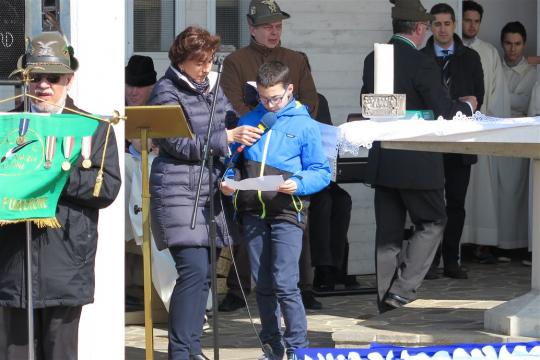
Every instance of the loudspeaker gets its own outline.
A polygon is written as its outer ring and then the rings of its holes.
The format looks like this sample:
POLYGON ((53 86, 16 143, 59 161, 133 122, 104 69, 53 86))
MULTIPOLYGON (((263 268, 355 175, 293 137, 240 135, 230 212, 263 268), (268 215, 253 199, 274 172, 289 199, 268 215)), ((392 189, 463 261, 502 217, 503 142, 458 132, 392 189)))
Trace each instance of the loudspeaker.
POLYGON ((18 59, 25 51, 25 0, 0 0, 0 80, 7 80, 10 73, 16 69, 18 59))

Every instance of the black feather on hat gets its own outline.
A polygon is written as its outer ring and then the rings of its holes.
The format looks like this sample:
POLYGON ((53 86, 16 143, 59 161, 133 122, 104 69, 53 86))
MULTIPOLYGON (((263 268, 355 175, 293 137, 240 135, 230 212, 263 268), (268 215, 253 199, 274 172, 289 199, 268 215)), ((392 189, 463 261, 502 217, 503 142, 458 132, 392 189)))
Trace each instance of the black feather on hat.
POLYGON ((143 87, 155 84, 157 74, 154 68, 154 64, 152 58, 146 56, 138 55, 134 55, 129 59, 128 64, 125 68, 125 83, 130 86, 139 87, 143 87))

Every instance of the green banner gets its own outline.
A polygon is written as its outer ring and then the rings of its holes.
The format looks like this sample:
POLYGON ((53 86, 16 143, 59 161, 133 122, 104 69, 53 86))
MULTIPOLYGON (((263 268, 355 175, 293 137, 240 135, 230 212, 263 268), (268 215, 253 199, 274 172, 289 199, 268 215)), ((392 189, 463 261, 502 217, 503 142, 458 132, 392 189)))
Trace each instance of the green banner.
MULTIPOLYGON (((55 217, 56 208, 59 197, 75 164, 81 153, 81 145, 84 137, 93 135, 98 125, 98 121, 79 115, 61 114, 5 113, 0 115, 0 225, 30 220, 41 226, 59 226, 55 217)), ((90 139, 86 138, 85 143, 90 139)))

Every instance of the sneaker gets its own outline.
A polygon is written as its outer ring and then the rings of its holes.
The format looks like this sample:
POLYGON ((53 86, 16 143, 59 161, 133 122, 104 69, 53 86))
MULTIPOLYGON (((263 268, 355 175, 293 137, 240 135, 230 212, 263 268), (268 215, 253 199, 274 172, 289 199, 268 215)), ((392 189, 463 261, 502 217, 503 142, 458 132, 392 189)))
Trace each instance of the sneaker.
POLYGON ((227 293, 225 297, 219 305, 218 310, 222 312, 229 312, 234 311, 238 309, 246 307, 246 303, 245 300, 238 297, 229 293, 227 293))

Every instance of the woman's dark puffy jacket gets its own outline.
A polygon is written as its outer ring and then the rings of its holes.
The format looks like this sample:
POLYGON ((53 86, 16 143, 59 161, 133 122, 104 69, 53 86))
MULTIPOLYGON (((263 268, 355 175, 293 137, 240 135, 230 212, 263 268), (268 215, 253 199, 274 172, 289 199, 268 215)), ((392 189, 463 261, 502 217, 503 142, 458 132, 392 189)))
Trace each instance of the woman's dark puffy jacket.
MULTIPOLYGON (((150 179, 151 207, 151 220, 152 230, 158 249, 178 246, 209 246, 209 195, 208 168, 204 170, 202 187, 195 230, 190 228, 192 211, 195 200, 197 183, 205 139, 209 123, 212 102, 216 89, 211 77, 209 92, 202 94, 194 89, 186 77, 171 66, 155 85, 149 101, 150 105, 180 104, 194 135, 193 139, 187 138, 167 138, 154 140, 159 144, 159 156, 153 161, 150 179)), ((226 117, 235 117, 232 107, 220 88, 218 89, 213 132, 210 141, 210 147, 214 152, 215 165, 214 176, 215 184, 213 198, 215 202, 215 216, 217 227, 217 245, 221 247, 231 242, 228 223, 230 219, 230 199, 222 198, 217 186, 217 181, 223 169, 223 163, 218 159, 229 154, 225 129, 226 117)))

